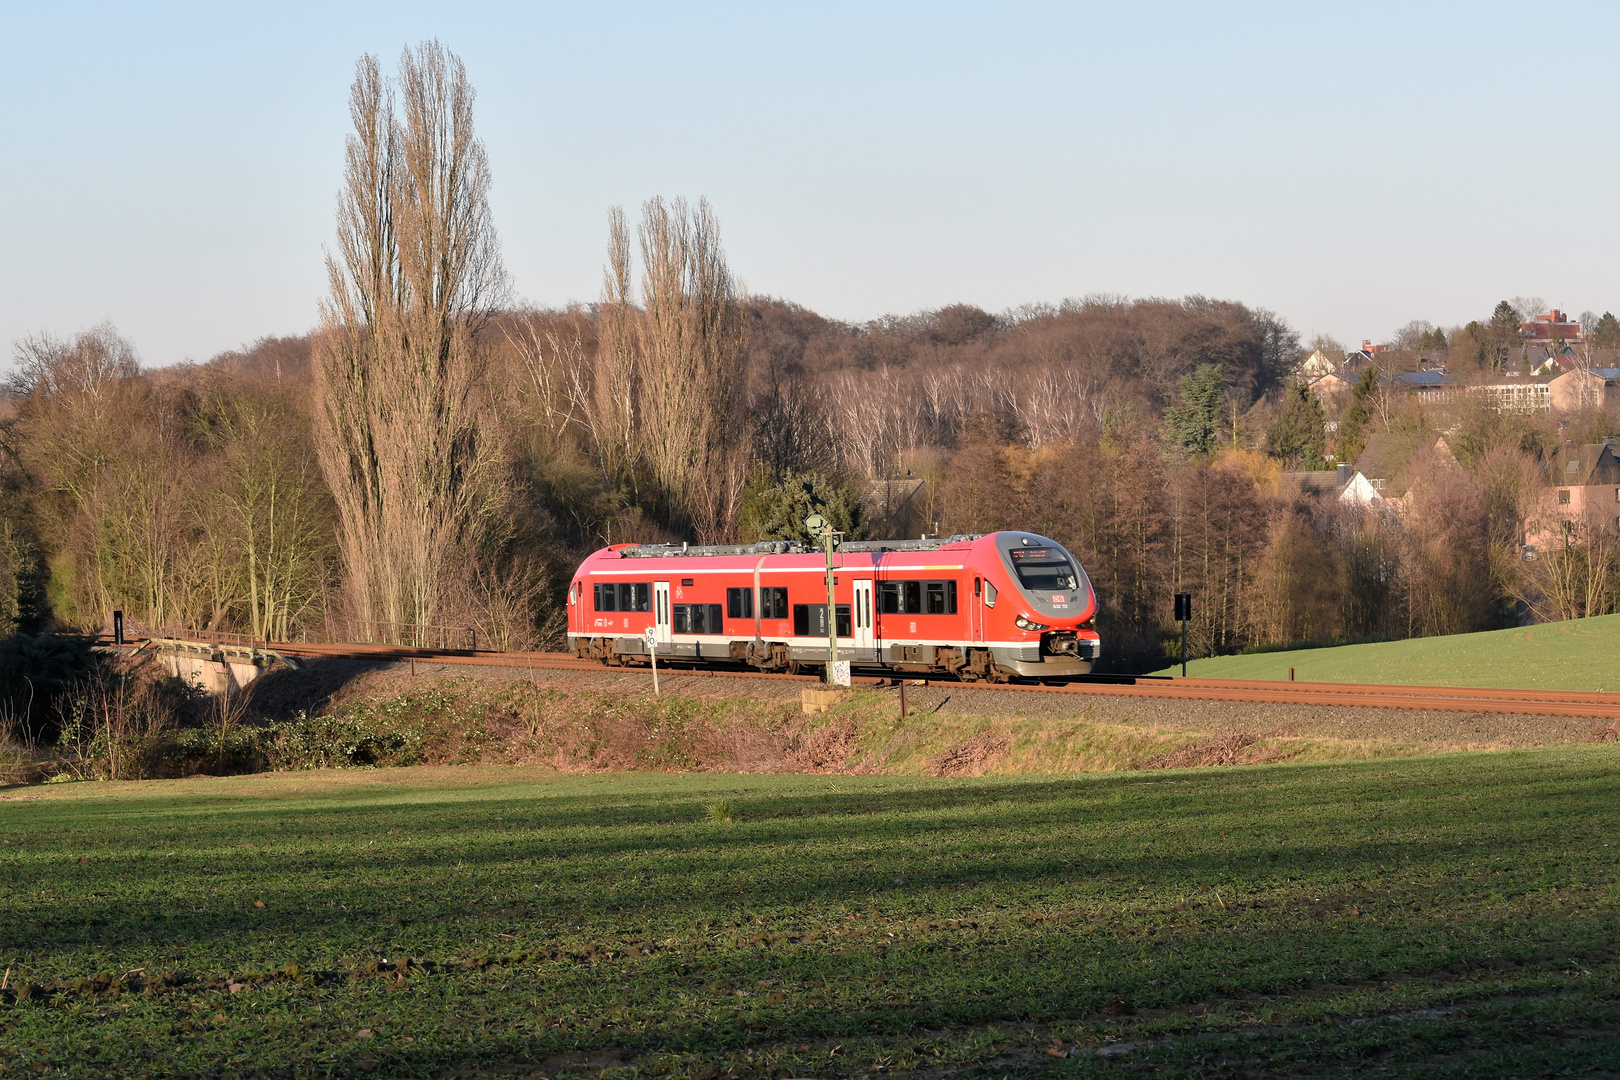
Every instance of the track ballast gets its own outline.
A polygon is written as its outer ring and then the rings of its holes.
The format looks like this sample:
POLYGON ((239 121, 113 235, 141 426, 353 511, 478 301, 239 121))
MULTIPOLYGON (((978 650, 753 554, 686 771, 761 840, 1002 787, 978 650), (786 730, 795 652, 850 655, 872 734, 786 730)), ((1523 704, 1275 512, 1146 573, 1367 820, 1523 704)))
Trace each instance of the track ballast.
MULTIPOLYGON (((1255 702, 1298 705, 1431 710, 1620 719, 1620 694, 1574 691, 1365 684, 1108 675, 1076 678, 1057 684, 963 682, 947 676, 906 675, 854 675, 853 683, 869 686, 897 685, 902 680, 911 685, 947 685, 955 689, 1148 698, 1255 702)), ((286 643, 256 644, 255 649, 293 659, 344 659, 379 662, 420 661, 438 664, 608 673, 649 672, 648 668, 609 665, 563 653, 449 650, 387 645, 286 643)), ((764 679, 819 684, 820 675, 768 673, 745 669, 686 666, 659 662, 667 672, 722 678, 764 679)), ((206 639, 187 644, 208 645, 206 639)))

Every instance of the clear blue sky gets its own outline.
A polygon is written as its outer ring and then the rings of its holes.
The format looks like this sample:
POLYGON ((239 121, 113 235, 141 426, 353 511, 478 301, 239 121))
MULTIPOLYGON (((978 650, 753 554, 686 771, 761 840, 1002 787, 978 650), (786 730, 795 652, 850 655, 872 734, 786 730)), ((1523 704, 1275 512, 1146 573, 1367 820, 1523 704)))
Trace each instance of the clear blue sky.
POLYGON ((1094 292, 1228 297, 1279 311, 1303 332, 1381 338, 1412 317, 1447 324, 1485 315, 1500 297, 1536 294, 1571 310, 1620 308, 1616 46, 1620 44, 1620 4, 1041 4, 565 5, 304 3, 92 6, 6 2, 0 20, 0 348, 35 330, 66 334, 110 318, 154 365, 207 357, 265 334, 302 332, 314 326, 342 161, 347 91, 358 55, 377 52, 391 71, 404 44, 435 36, 466 60, 494 173, 493 210, 518 295, 541 306, 597 297, 609 205, 635 209, 652 194, 707 196, 718 211, 733 269, 748 286, 848 320, 966 301, 992 310, 1094 292))

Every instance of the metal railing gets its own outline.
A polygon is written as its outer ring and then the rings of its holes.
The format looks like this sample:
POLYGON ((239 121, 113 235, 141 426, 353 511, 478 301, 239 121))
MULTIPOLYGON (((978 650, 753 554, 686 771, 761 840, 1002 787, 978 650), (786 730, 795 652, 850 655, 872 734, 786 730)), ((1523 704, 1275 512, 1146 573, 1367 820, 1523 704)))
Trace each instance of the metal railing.
MULTIPOLYGON (((312 638, 308 627, 300 630, 297 640, 307 643, 330 644, 384 644, 449 651, 478 651, 477 628, 432 624, 329 620, 324 624, 325 634, 318 633, 312 638)), ((276 644, 273 638, 228 631, 173 626, 151 627, 130 618, 123 621, 124 639, 144 638, 189 641, 244 649, 265 648, 276 644)))
POLYGON ((470 627, 415 623, 401 623, 373 620, 328 620, 327 625, 327 638, 329 643, 372 643, 451 651, 478 651, 477 628, 470 627))

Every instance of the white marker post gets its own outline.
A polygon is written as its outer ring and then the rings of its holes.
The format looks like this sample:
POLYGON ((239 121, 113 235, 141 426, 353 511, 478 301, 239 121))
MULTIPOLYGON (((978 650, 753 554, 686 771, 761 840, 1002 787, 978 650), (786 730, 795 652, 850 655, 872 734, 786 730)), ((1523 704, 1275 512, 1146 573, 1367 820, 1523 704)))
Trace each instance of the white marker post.
POLYGON ((656 652, 657 630, 656 626, 649 626, 645 632, 645 639, 649 652, 652 667, 653 683, 655 696, 659 696, 658 674, 656 664, 656 652))

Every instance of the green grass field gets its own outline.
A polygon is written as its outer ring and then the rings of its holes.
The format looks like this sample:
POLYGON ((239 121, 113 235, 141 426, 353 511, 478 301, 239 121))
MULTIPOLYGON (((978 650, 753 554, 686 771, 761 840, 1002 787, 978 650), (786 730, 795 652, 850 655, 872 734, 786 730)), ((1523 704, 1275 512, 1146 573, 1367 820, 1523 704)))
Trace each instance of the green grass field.
MULTIPOLYGON (((1188 676, 1243 679, 1287 679, 1290 666, 1302 681, 1414 684, 1620 692, 1620 614, 1474 634, 1218 657, 1189 662, 1188 676)), ((1180 675, 1179 663, 1158 673, 1180 675)))
POLYGON ((1235 1075, 1526 1076, 1610 1068, 1620 1059, 1620 887, 1620 748, 1609 746, 1302 766, 979 780, 799 776, 571 775, 498 768, 314 772, 127 784, 89 783, 0 791, 0 1076, 686 1076, 699 1077, 1235 1075))

